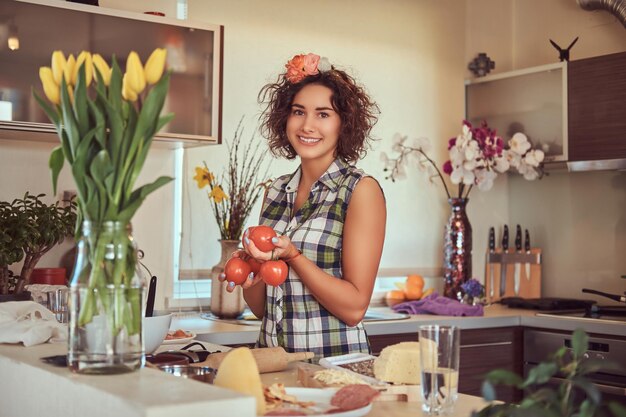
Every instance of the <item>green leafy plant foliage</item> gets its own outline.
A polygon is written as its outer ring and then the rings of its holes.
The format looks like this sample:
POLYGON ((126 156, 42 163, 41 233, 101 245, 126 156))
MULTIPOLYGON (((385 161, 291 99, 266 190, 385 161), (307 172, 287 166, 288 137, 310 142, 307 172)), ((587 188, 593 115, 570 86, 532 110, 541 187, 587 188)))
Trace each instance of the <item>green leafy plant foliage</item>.
POLYGON ((46 194, 32 195, 27 192, 22 199, 16 199, 11 202, 0 202, 0 294, 20 294, 30 282, 31 273, 44 254, 63 241, 65 237, 71 235, 76 221, 76 203, 72 201, 64 205, 57 202, 48 206, 41 200, 46 194), (9 270, 9 266, 24 260, 20 275, 14 275, 13 271, 9 270))
POLYGON ((603 402, 601 391, 588 379, 589 374, 608 369, 616 369, 617 365, 607 361, 583 358, 588 346, 588 336, 581 328, 573 332, 571 349, 563 347, 553 354, 549 361, 540 363, 529 371, 526 380, 514 373, 506 370, 495 370, 488 373, 482 387, 482 395, 487 401, 494 402, 477 412, 473 412, 472 417, 581 417, 604 416, 626 417, 626 408, 615 402, 603 402), (496 385, 512 386, 525 391, 525 398, 518 404, 500 403, 496 401, 496 385), (562 380, 558 385, 547 384, 555 376, 562 380), (583 398, 574 395, 575 390, 584 394, 583 398))

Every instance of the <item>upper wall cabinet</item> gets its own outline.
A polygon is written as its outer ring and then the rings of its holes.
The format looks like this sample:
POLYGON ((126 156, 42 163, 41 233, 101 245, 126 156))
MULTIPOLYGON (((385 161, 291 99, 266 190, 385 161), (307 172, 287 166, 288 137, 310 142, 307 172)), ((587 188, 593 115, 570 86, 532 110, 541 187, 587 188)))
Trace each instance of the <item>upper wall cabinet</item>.
POLYGON ((49 66, 52 51, 59 50, 76 55, 83 50, 99 53, 108 62, 114 55, 123 69, 128 52, 135 50, 144 62, 156 47, 167 48, 167 66, 172 72, 169 91, 163 112, 175 113, 174 119, 160 131, 154 141, 170 143, 174 147, 221 143, 221 129, 223 26, 206 24, 59 1, 37 0, 20 1, 1 0, 0 8, 0 139, 39 140, 57 141, 55 130, 32 96, 32 87, 41 92, 41 85, 38 75, 40 66, 49 66), (8 49, 8 36, 17 33, 20 48, 8 49))
POLYGON ((552 163, 566 163, 569 170, 626 169, 626 52, 563 63, 554 64, 487 76, 466 82, 466 118, 474 124, 486 120, 506 141, 516 132, 524 132, 535 145, 546 151, 546 161, 552 163))
POLYGON ((569 165, 571 169, 617 168, 622 169, 626 168, 626 52, 573 61, 569 63, 568 70, 569 165))

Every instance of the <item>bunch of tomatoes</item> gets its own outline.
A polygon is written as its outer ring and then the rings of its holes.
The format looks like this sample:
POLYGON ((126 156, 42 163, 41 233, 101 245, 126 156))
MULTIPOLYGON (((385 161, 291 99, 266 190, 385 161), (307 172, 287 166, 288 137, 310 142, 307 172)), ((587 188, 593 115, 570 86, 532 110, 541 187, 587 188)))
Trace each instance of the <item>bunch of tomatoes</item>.
MULTIPOLYGON (((246 280, 251 272, 256 276, 260 276, 265 283, 272 286, 277 286, 283 283, 286 279, 288 275, 288 265, 282 260, 259 261, 248 255, 245 251, 239 250, 236 256, 230 258, 227 262, 225 266, 224 272, 226 276, 226 281, 233 282, 237 285, 243 284, 246 280)), ((248 236, 259 250, 266 252, 272 251, 275 247, 271 240, 277 236, 276 232, 271 228, 267 226, 255 226, 248 229, 248 236)))

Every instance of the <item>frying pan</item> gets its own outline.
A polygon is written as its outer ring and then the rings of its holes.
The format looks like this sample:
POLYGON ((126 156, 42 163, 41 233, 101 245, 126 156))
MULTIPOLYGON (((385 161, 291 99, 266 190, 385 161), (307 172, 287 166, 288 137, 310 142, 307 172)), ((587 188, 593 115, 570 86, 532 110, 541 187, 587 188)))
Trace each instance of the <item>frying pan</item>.
POLYGON ((610 299, 616 301, 626 304, 626 291, 623 295, 606 293, 601 291, 591 289, 583 288, 582 291, 584 293, 588 293, 602 296, 610 299))

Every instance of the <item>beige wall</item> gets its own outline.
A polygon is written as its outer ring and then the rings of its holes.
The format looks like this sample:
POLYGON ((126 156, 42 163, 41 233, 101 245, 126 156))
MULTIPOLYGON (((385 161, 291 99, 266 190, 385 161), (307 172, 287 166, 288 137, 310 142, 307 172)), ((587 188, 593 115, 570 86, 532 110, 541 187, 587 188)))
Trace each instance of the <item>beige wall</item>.
MULTIPOLYGON (((361 166, 380 180, 386 194, 389 219, 381 269, 396 268, 440 267, 442 259, 442 230, 449 212, 440 184, 430 184, 424 173, 412 168, 408 179, 394 183, 384 180, 378 153, 389 150, 394 133, 429 137, 435 146, 433 156, 441 164, 445 157, 445 141, 458 133, 463 115, 463 80, 470 75, 465 66, 479 52, 485 52, 497 62, 496 72, 557 61, 555 52, 547 41, 548 36, 561 44, 567 44, 577 35, 582 36, 571 55, 575 58, 626 50, 626 32, 609 14, 584 12, 571 0, 469 0, 392 0, 357 0, 304 2, 237 0, 189 0, 189 19, 225 25, 223 137, 230 138, 240 117, 245 114, 247 133, 252 133, 260 109, 255 99, 261 86, 274 78, 293 54, 312 51, 329 58, 332 63, 356 75, 380 105, 382 113, 373 135, 379 140, 361 166)), ((582 284, 615 292, 624 286, 615 277, 625 271, 624 173, 585 173, 581 174, 555 174, 537 183, 528 183, 518 178, 498 178, 495 188, 486 193, 472 191, 469 213, 474 230, 474 275, 482 279, 488 226, 520 223, 532 230, 535 244, 545 249, 545 294, 552 296, 578 296, 582 284)), ((165 188, 150 196, 134 220, 136 240, 146 248, 148 265, 154 273, 169 279, 172 266, 172 188, 165 188)), ((47 166, 48 145, 0 142, 0 199, 17 197, 27 190, 51 193, 47 166)), ((192 242, 196 267, 212 266, 218 259, 217 230, 204 197, 190 187, 189 198, 193 198, 193 225, 182 238, 192 242)), ((223 146, 193 149, 186 156, 189 177, 193 167, 205 159, 211 167, 223 167, 225 151, 223 146)), ((152 154, 143 175, 152 177, 173 172, 173 153, 159 149, 152 154)), ((293 162, 273 161, 273 176, 296 169, 293 162)), ((60 189, 71 188, 71 180, 66 171, 60 189)), ((163 6, 173 11, 173 0, 163 6)))
MULTIPOLYGON (((528 182, 518 177, 510 177, 508 195, 509 204, 508 215, 510 226, 519 223, 531 230, 533 244, 544 249, 543 292, 545 296, 581 297, 581 287, 593 288, 621 294, 626 288, 626 281, 618 277, 626 274, 626 172, 608 172, 563 173, 553 173, 539 182, 528 182)), ((548 43, 549 38, 565 48, 575 37, 580 36, 570 53, 571 60, 612 53, 626 51, 626 31, 616 18, 604 11, 587 12, 578 7, 575 0, 470 0, 467 12, 468 31, 465 55, 468 62, 479 52, 485 52, 497 63, 494 73, 557 62, 559 53, 548 43), (480 23, 489 20, 498 22, 497 28, 480 23)), ((606 304, 606 299, 596 298, 606 304)))

